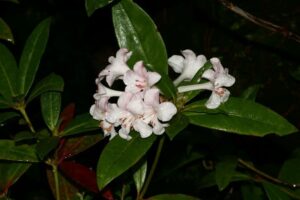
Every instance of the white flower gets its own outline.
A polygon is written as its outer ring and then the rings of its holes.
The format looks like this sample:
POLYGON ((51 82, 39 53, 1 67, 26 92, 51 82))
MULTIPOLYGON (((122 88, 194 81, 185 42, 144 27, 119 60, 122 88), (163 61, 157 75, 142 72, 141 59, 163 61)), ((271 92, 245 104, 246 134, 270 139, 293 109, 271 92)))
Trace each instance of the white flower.
POLYGON ((101 79, 97 77, 96 82, 98 89, 96 93, 95 93, 93 97, 97 100, 105 96, 106 97, 115 97, 119 96, 123 94, 123 92, 111 89, 105 86, 101 83, 101 79))
POLYGON ((106 77, 106 81, 109 86, 113 86, 112 85, 115 79, 120 78, 125 74, 127 70, 130 70, 126 63, 131 56, 132 54, 133 53, 127 50, 129 49, 123 48, 122 48, 118 50, 116 54, 116 57, 111 56, 108 60, 110 64, 103 70, 100 72, 99 77, 101 80, 105 75, 106 77))
POLYGON ((209 80, 209 82, 201 84, 182 86, 178 88, 178 92, 181 92, 179 93, 195 90, 202 90, 204 89, 213 91, 210 97, 206 103, 206 107, 210 109, 214 109, 218 107, 222 103, 226 102, 230 96, 230 92, 225 88, 223 87, 228 87, 232 86, 235 82, 235 78, 229 74, 228 73, 228 69, 226 68, 224 69, 218 58, 211 58, 210 60, 213 66, 213 70, 211 69, 206 70, 201 77, 209 80))
POLYGON ((105 114, 107 110, 108 105, 108 101, 109 97, 103 97, 98 99, 94 102, 96 103, 92 105, 90 109, 90 114, 92 115, 93 119, 97 120, 101 120, 105 119, 105 114))
POLYGON ((144 113, 141 119, 137 121, 137 122, 134 126, 135 129, 139 132, 140 132, 142 138, 145 138, 150 136, 152 132, 157 135, 161 135, 165 132, 165 128, 167 125, 160 122, 160 121, 165 122, 169 121, 177 112, 177 110, 174 104, 170 102, 166 102, 160 103, 159 100, 159 90, 155 88, 146 91, 144 97, 144 113), (137 128, 137 124, 139 125, 137 128))
POLYGON ((179 85, 183 80, 190 80, 193 78, 200 68, 204 67, 203 66, 206 62, 207 61, 205 56, 203 55, 196 56, 196 54, 192 51, 188 49, 181 52, 185 56, 174 55, 168 59, 168 63, 173 69, 176 73, 181 73, 180 75, 174 82, 175 85, 179 85))
POLYGON ((159 81, 161 77, 160 74, 159 74, 155 72, 148 72, 144 66, 142 61, 139 61, 134 65, 133 70, 130 70, 125 73, 123 80, 126 86, 125 91, 128 92, 132 92, 134 93, 139 92, 151 87, 152 86, 159 81))

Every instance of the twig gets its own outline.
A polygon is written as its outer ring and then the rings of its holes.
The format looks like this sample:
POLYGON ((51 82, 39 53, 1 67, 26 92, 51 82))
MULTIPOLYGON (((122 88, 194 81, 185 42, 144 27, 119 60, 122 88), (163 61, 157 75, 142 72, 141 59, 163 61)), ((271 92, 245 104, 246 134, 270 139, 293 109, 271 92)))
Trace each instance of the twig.
POLYGON ((245 167, 246 168, 252 171, 262 178, 269 181, 274 183, 280 185, 287 187, 291 189, 295 189, 300 188, 300 184, 290 183, 284 181, 271 176, 267 174, 266 173, 259 170, 245 161, 241 159, 238 159, 238 163, 245 167))
POLYGON ((300 43, 300 36, 297 34, 290 31, 286 28, 272 23, 263 19, 257 17, 245 11, 227 0, 219 0, 225 7, 237 14, 254 23, 255 24, 271 31, 274 32, 278 33, 289 39, 291 39, 299 43, 300 43))

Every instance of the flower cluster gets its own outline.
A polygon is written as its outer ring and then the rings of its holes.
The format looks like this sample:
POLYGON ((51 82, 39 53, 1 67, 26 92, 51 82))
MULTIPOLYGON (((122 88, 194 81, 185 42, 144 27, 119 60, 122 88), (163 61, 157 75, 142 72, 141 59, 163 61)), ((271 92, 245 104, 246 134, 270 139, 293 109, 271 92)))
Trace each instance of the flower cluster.
MULTIPOLYGON (((209 90, 213 92, 210 97, 206 103, 206 107, 210 109, 214 109, 218 107, 222 103, 226 102, 228 100, 230 93, 225 87, 231 87, 235 82, 235 78, 228 73, 228 69, 223 67, 219 59, 217 58, 211 58, 210 61, 213 67, 212 69, 208 69, 203 73, 201 78, 208 80, 208 81, 204 83, 191 85, 181 86, 178 87, 178 92, 181 93, 190 91, 195 90, 209 90)), ((179 77, 174 81, 174 84, 177 85, 184 80, 190 80, 194 77, 198 70, 202 68, 207 61, 204 55, 196 56, 194 52, 189 50, 182 51, 183 56, 175 55, 169 58, 168 62, 175 72, 181 73, 179 77)))
POLYGON ((159 81, 161 77, 158 73, 147 71, 142 61, 136 62, 132 70, 128 67, 127 62, 132 53, 124 48, 122 48, 117 52, 116 57, 111 56, 108 60, 110 64, 105 69, 100 72, 96 82, 98 89, 94 96, 95 102, 90 109, 90 113, 93 117, 95 119, 100 121, 100 125, 103 130, 105 135, 112 138, 118 134, 122 138, 129 140, 131 139, 130 132, 133 129, 138 132, 139 132, 142 138, 147 138, 153 133, 157 135, 163 134, 168 123, 162 123, 168 121, 176 114, 177 110, 174 104, 170 102, 160 102, 159 90, 153 86, 159 81), (117 91, 110 88, 117 79, 123 80, 125 87, 125 91, 117 91), (113 103, 110 102, 111 97, 118 97, 117 101, 113 103), (108 88, 102 83, 105 78, 108 88))

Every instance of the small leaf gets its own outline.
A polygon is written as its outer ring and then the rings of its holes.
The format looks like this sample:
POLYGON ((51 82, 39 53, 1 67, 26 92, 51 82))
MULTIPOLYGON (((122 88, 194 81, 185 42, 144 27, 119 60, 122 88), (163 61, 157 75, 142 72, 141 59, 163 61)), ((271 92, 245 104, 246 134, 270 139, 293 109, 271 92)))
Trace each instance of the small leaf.
POLYGON ((15 145, 15 142, 12 140, 6 140, 2 139, 1 141, 0 139, 0 160, 18 161, 25 162, 38 162, 39 160, 36 155, 35 149, 33 146, 25 145, 27 144, 21 145, 15 145))
POLYGON ((169 126, 166 128, 166 132, 169 137, 171 140, 174 139, 175 136, 183 130, 189 125, 189 121, 187 117, 179 112, 178 112, 176 116, 169 122, 169 126))
POLYGON ((18 113, 14 112, 3 112, 5 113, 0 113, 0 124, 6 121, 7 120, 20 116, 18 113))
POLYGON ((16 88, 17 72, 18 71, 16 62, 14 57, 11 53, 5 46, 0 43, 0 94, 2 94, 5 99, 9 100, 13 97, 17 96, 16 88))
POLYGON ((256 97, 258 92, 262 86, 261 84, 256 84, 254 85, 253 85, 249 87, 241 94, 241 98, 249 100, 255 101, 256 97))
POLYGON ((44 121, 48 127, 51 131, 54 131, 58 122, 61 106, 61 94, 58 92, 48 92, 41 95, 41 108, 42 114, 44 121))
POLYGON ((61 76, 60 76, 53 73, 43 79, 39 82, 36 85, 31 92, 27 100, 27 104, 28 103, 33 100, 33 99, 46 92, 52 91, 61 92, 63 91, 64 86, 64 82, 61 76))
POLYGON ((201 200, 198 198, 194 197, 183 194, 159 194, 161 195, 152 196, 154 197, 147 198, 147 200, 201 200))
POLYGON ((112 0, 85 0, 85 6, 88 16, 91 16, 96 10, 105 6, 111 3, 112 2, 114 1, 112 0))
POLYGON ((33 31, 27 40, 25 46, 21 55, 21 57, 19 65, 19 73, 18 84, 19 94, 22 95, 26 96, 35 78, 35 76, 39 66, 41 58, 44 53, 48 39, 50 23, 50 18, 46 18, 48 19, 43 20, 33 31))
POLYGON ((38 156, 40 160, 44 160, 45 157, 58 146, 59 142, 59 138, 57 137, 47 137, 49 138, 40 139, 37 144, 36 147, 36 151, 38 156))
POLYGON ((133 52, 132 56, 129 61, 130 65, 138 61, 143 60, 145 64, 150 70, 155 71, 161 74, 162 78, 157 85, 160 89, 164 95, 170 98, 176 96, 176 90, 172 82, 167 75, 168 73, 167 55, 165 46, 163 41, 154 23, 147 13, 131 0, 121 0, 118 4, 114 5, 112 10, 113 20, 115 31, 116 36, 120 47, 126 48, 133 52))
POLYGON ((71 161, 64 161, 60 163, 59 167, 65 177, 89 191, 94 193, 98 193, 99 191, 97 185, 96 178, 96 174, 93 170, 88 167, 78 163, 71 161))
POLYGON ((139 167, 135 172, 133 175, 134 180, 136 188, 136 189, 138 193, 139 194, 144 184, 147 172, 147 161, 145 161, 147 160, 143 161, 141 165, 139 165, 139 167))
POLYGON ((3 39, 12 43, 14 43, 14 40, 13 35, 10 28, 2 18, 0 18, 0 39, 3 39))
POLYGON ((78 116, 68 124, 66 128, 59 134, 62 136, 68 136, 78 134, 85 132, 99 129, 99 121, 93 119, 89 113, 85 113, 87 114, 82 114, 78 116))
POLYGON ((11 107, 10 104, 12 103, 8 100, 6 100, 0 93, 0 109, 5 109, 11 107))
POLYGON ((0 194, 3 193, 3 194, 7 193, 8 189, 27 171, 31 165, 31 163, 9 162, 11 161, 1 161, 0 164, 0 172, 1 170, 0 177, 0 194))
POLYGON ((238 98, 231 97, 227 102, 223 104, 217 109, 207 109, 205 106, 205 101, 201 101, 195 102, 187 106, 183 114, 187 116, 192 124, 218 130, 246 135, 259 136, 264 136, 268 134, 273 133, 282 136, 290 134, 296 132, 297 128, 288 122, 288 121, 278 114, 266 107, 257 103, 251 101, 238 98))
POLYGON ((287 194, 283 192, 279 186, 269 183, 265 182, 262 184, 265 191, 267 195, 269 200, 291 200, 291 199, 287 194))
POLYGON ((128 141, 123 139, 119 137, 116 137, 107 144, 104 149, 100 156, 97 167, 97 181, 99 189, 101 190, 108 184, 117 177, 127 170, 141 159, 141 158, 148 150, 152 145, 156 138, 153 134, 151 137, 143 139, 135 132, 132 139, 128 141))
POLYGON ((235 173, 235 171, 237 164, 237 158, 233 157, 225 157, 223 160, 219 161, 216 165, 216 172, 215 174, 216 182, 220 191, 224 190, 229 184, 232 178, 235 173))

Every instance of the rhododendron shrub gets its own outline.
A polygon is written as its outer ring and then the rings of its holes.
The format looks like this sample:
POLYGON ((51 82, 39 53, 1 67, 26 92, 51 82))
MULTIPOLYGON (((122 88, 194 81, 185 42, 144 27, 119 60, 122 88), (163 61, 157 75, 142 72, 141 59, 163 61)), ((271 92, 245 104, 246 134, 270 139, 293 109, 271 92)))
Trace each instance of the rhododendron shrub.
MULTIPOLYGON (((271 134, 284 136, 297 132, 297 128, 280 115, 266 107, 254 101, 240 97, 229 90, 238 83, 238 71, 232 76, 230 67, 222 64, 228 58, 219 55, 209 58, 190 49, 177 49, 178 55, 168 55, 166 46, 153 21, 145 11, 131 0, 110 1, 100 0, 86 0, 86 9, 89 16, 97 9, 109 5, 112 10, 113 25, 118 45, 115 55, 109 57, 105 66, 99 66, 98 75, 89 78, 95 82, 95 93, 80 98, 94 100, 89 110, 81 114, 76 114, 74 104, 69 104, 62 109, 62 94, 64 87, 63 77, 52 73, 38 81, 36 75, 48 42, 49 31, 51 27, 51 19, 47 18, 38 24, 27 39, 18 63, 9 46, 5 43, 0 43, 0 124, 4 123, 11 119, 17 119, 11 127, 12 132, 0 139, 0 198, 9 198, 14 185, 32 165, 40 165, 44 170, 54 198, 58 200, 71 199, 87 200, 92 199, 151 199, 155 200, 170 199, 187 200, 198 199, 201 193, 182 194, 184 190, 168 193, 159 185, 173 180, 165 177, 173 177, 172 172, 187 165, 188 172, 174 182, 192 176, 193 180, 200 180, 195 184, 201 188, 218 186, 212 190, 221 193, 225 191, 236 192, 245 199, 255 199, 259 196, 271 199, 289 199, 298 195, 295 190, 299 188, 299 183, 284 179, 295 159, 284 164, 280 173, 281 177, 277 178, 257 169, 248 157, 227 151, 220 152, 214 162, 210 160, 215 158, 208 152, 199 152, 202 146, 198 146, 203 130, 222 135, 244 135, 244 137, 261 137, 271 134), (101 144, 96 153, 91 154, 97 166, 90 167, 77 161, 75 155, 85 151, 96 144, 101 144), (160 160, 164 145, 171 145, 180 137, 178 146, 160 160), (28 105, 39 103, 40 112, 34 113, 40 117, 31 118, 32 114, 28 110, 28 105), (183 143, 188 142, 187 148, 181 148, 183 143), (198 136, 189 137, 191 132, 198 136), (248 194, 253 190, 259 193, 248 194), (42 123, 34 122, 40 118, 42 123), (152 191, 161 191, 159 195, 152 191)), ((7 24, 0 18, 0 37, 10 41, 12 37, 7 24), (2 34, 2 27, 6 28, 6 33, 2 34)), ((217 145, 209 141, 207 146, 217 145)))

